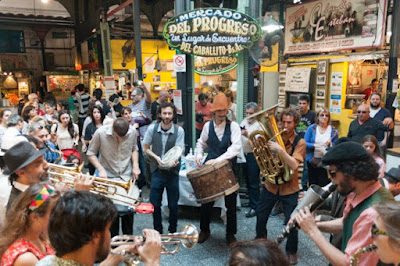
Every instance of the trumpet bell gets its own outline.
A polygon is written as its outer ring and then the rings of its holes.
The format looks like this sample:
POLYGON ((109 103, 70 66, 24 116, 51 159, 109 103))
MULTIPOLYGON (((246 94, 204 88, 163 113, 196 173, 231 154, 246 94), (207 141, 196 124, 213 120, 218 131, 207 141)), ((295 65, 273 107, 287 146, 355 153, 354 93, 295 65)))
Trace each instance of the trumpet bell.
POLYGON ((179 233, 186 237, 180 241, 185 248, 189 249, 194 248, 196 245, 198 241, 199 235, 199 233, 197 229, 194 225, 190 224, 188 224, 184 226, 181 233, 179 233))

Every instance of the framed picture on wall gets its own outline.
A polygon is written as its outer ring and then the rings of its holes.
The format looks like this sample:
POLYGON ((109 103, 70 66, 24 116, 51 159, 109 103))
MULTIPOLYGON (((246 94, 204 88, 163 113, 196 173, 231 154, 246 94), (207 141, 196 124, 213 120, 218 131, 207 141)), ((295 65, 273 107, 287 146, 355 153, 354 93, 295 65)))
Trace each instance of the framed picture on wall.
POLYGON ((316 103, 315 107, 316 111, 323 110, 321 109, 325 108, 325 102, 321 101, 323 102, 316 102, 316 103))
POLYGON ((316 99, 325 99, 325 88, 321 89, 316 89, 316 99))
POLYGON ((280 107, 284 108, 285 106, 285 98, 284 97, 280 97, 279 99, 278 97, 278 107, 280 107))
POLYGON ((279 86, 278 93, 279 96, 285 96, 285 87, 283 86, 279 86))
POLYGON ((320 73, 326 73, 326 71, 327 61, 318 61, 318 65, 317 72, 320 73))
POLYGON ((279 74, 279 83, 285 84, 286 82, 286 74, 279 74))
POLYGON ((280 73, 284 72, 283 73, 286 72, 287 68, 288 65, 286 64, 280 64, 279 67, 279 72, 282 72, 280 73))
POLYGON ((316 84, 319 85, 325 85, 326 83, 326 75, 317 75, 317 79, 316 84))

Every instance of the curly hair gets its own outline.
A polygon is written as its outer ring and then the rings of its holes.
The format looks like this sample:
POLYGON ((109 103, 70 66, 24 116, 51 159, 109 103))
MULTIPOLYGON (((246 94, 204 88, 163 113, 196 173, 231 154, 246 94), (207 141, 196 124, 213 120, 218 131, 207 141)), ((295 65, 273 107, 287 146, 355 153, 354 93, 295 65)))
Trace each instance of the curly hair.
POLYGON ((279 114, 278 119, 278 121, 282 121, 283 116, 289 116, 293 117, 293 119, 296 126, 300 121, 300 113, 295 109, 291 107, 285 109, 279 114))
POLYGON ((339 162, 336 164, 337 170, 343 173, 345 177, 352 177, 356 180, 367 181, 378 180, 379 172, 379 166, 372 157, 362 160, 358 161, 352 160, 339 162))

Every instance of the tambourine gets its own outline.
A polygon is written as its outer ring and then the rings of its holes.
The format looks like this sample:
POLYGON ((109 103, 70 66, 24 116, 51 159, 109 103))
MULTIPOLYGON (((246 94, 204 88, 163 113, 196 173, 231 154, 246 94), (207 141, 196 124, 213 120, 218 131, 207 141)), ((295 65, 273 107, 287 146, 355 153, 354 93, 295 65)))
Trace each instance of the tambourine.
POLYGON ((182 154, 183 150, 184 149, 180 146, 174 146, 174 147, 167 151, 167 153, 165 153, 162 159, 162 163, 159 167, 159 168, 164 169, 168 169, 170 168, 169 164, 172 162, 175 162, 179 160, 182 154))

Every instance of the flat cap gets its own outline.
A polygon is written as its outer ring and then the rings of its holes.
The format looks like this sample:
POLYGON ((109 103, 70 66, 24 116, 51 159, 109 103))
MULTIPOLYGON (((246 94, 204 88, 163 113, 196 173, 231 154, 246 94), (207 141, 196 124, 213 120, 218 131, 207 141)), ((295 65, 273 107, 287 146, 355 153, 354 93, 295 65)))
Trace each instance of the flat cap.
POLYGON ((360 144, 356 142, 350 141, 344 141, 339 144, 335 145, 327 151, 327 152, 323 157, 321 161, 323 165, 330 165, 339 163, 347 161, 352 161, 365 160, 372 157, 367 150, 360 144))
POLYGON ((400 182, 400 167, 398 168, 392 168, 387 172, 385 172, 385 177, 389 177, 397 181, 398 182, 400 182))

